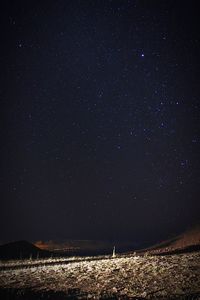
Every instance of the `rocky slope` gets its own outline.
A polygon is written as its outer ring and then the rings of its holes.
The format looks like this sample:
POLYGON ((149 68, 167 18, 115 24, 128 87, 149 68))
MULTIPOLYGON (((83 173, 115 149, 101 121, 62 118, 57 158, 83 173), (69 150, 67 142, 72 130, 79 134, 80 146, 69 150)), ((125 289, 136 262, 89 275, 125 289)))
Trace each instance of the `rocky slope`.
MULTIPOLYGON (((3 270, 0 271, 0 285, 1 291, 18 289, 23 296, 23 291, 31 290, 34 293, 42 293, 44 298, 46 294, 49 298, 53 294, 55 299, 65 299, 60 296, 60 298, 55 297, 58 293, 62 293, 65 297, 73 295, 73 299, 134 299, 172 299, 176 298, 181 299, 200 299, 200 252, 193 253, 163 256, 125 256, 96 260, 90 260, 74 262, 59 263, 46 266, 42 265, 35 267, 3 270)), ((19 300, 24 298, 15 298, 19 300)))
POLYGON ((156 245, 136 252, 140 253, 144 253, 147 252, 152 255, 169 254, 183 253, 196 251, 200 251, 200 227, 196 227, 172 239, 163 242, 156 245))

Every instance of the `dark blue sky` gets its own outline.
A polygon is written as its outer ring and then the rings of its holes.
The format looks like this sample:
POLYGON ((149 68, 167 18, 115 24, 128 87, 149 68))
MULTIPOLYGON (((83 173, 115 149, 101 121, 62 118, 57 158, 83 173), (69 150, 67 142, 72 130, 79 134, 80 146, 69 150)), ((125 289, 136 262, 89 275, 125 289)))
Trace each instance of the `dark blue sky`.
POLYGON ((132 0, 114 1, 66 1, 8 1, 1 9, 1 115, 1 174, 0 178, 1 198, 0 216, 1 230, 1 240, 29 239, 27 240, 72 238, 87 239, 105 239, 130 240, 137 242, 155 241, 178 232, 199 221, 200 171, 199 151, 200 139, 200 102, 199 65, 200 41, 199 18, 196 1, 136 1, 132 0))

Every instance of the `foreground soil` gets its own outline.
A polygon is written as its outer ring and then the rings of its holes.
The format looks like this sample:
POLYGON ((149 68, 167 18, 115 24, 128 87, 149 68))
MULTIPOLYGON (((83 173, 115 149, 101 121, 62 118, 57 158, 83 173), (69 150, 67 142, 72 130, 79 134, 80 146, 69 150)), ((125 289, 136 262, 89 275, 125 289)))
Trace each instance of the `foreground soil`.
POLYGON ((0 265, 0 295, 1 299, 64 299, 200 299, 200 252, 165 256, 124 256, 113 258, 106 257, 97 260, 93 258, 81 259, 78 261, 53 261, 45 265, 45 261, 38 264, 34 261, 34 265, 26 266, 20 266, 20 262, 11 263, 6 265, 2 263, 0 265), (16 269, 12 265, 18 266, 16 269))

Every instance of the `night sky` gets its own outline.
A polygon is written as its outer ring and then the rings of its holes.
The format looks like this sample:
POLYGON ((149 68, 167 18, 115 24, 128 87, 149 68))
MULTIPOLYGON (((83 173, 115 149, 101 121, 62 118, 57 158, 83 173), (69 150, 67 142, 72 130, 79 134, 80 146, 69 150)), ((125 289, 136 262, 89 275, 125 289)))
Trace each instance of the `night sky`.
POLYGON ((0 108, 1 158, 0 188, 1 192, 0 215, 1 241, 24 239, 30 240, 73 239, 130 240, 137 243, 162 239, 183 230, 199 221, 200 200, 200 37, 198 1, 150 0, 143 1, 127 0, 77 0, 59 1, 5 1, 0 10, 0 20, 1 42, 0 49, 1 69, 0 108))

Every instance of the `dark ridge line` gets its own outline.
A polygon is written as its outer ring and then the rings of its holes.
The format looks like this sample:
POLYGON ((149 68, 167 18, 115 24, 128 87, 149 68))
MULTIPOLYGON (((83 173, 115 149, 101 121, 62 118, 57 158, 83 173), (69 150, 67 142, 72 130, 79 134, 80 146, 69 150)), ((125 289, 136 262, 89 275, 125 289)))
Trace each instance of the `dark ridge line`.
POLYGON ((199 252, 200 250, 200 245, 191 245, 193 246, 189 246, 181 249, 175 249, 170 251, 166 251, 154 253, 150 251, 149 250, 149 255, 158 256, 176 255, 181 254, 185 254, 195 252, 199 252))

